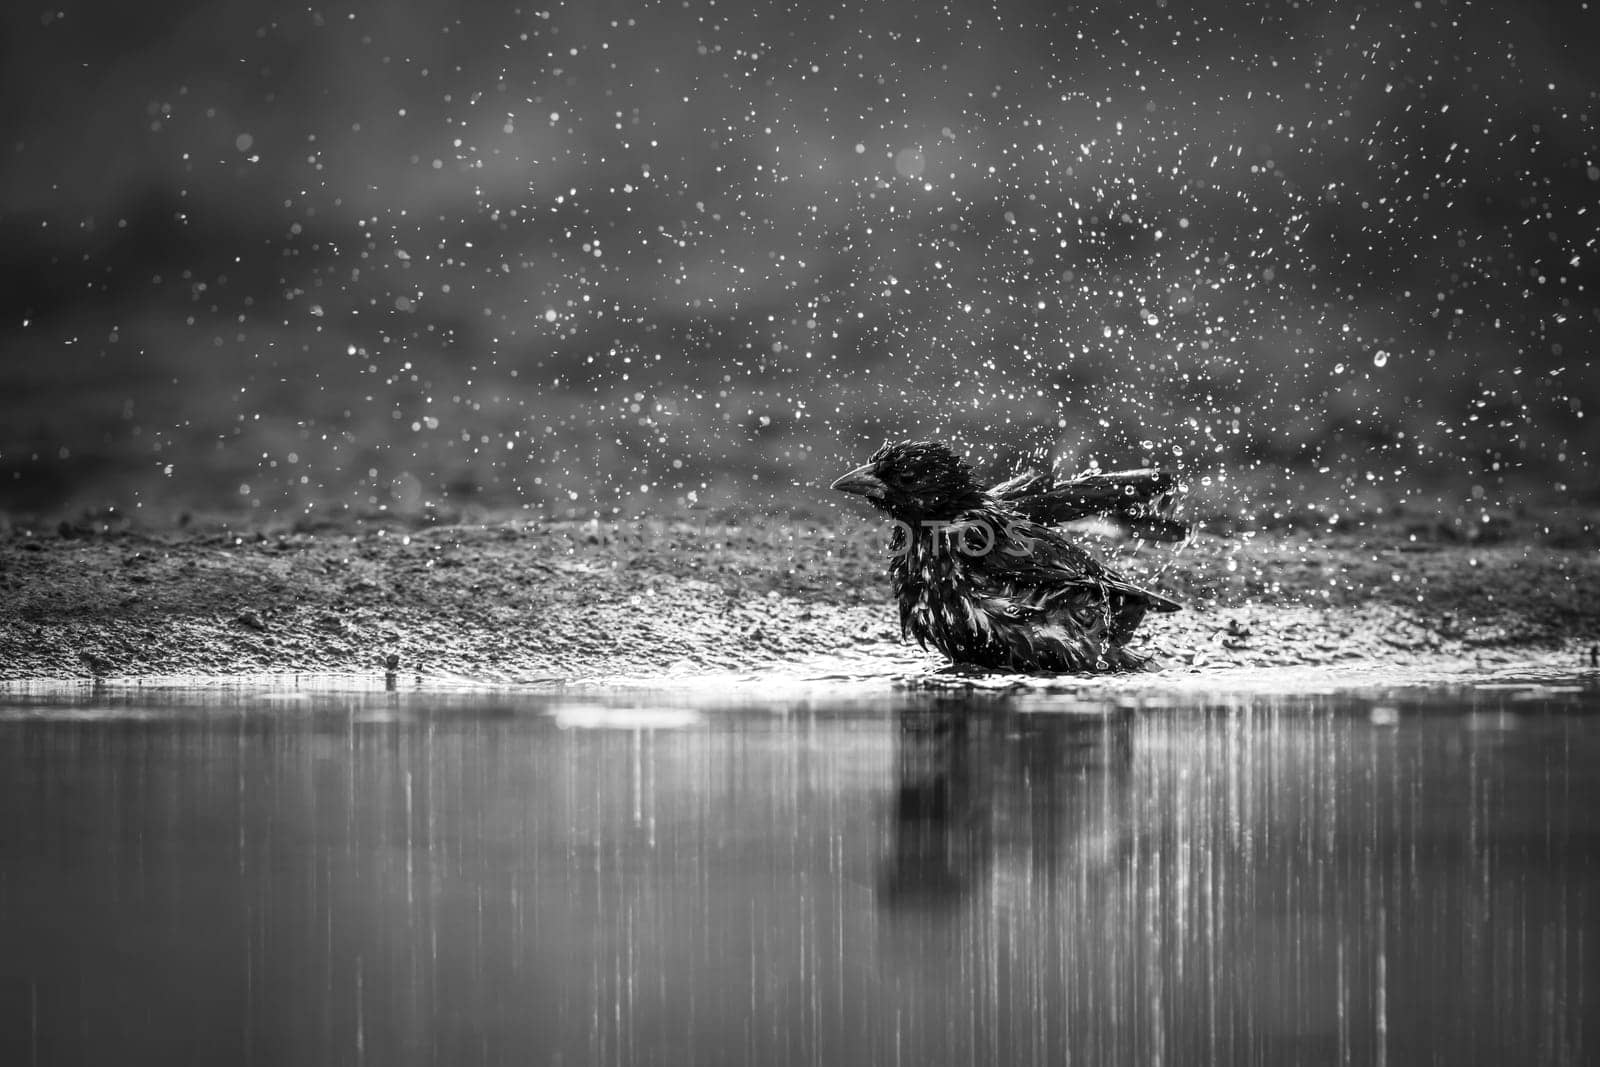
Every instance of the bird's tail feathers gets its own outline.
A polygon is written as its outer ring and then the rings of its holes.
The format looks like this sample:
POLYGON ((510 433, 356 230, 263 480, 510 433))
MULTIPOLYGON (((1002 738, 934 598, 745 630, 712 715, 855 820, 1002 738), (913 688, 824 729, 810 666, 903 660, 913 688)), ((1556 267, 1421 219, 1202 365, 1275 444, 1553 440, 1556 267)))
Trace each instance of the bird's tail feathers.
POLYGON ((1133 599, 1150 611, 1168 613, 1182 610, 1181 604, 1167 597, 1123 580, 1105 583, 1112 589, 1133 599))

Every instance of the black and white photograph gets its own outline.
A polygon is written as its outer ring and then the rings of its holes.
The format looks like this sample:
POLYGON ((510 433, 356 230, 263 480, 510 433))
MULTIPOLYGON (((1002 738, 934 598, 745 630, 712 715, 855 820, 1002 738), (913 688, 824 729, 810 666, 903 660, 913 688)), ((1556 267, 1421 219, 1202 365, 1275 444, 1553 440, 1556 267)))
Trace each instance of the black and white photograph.
POLYGON ((0 981, 0 1063, 629 1067, 1235 1067, 1593 1065, 1600 1057, 1600 14, 1592 0, 1121 0, 158 0, 43 2, 0 9, 0 981))

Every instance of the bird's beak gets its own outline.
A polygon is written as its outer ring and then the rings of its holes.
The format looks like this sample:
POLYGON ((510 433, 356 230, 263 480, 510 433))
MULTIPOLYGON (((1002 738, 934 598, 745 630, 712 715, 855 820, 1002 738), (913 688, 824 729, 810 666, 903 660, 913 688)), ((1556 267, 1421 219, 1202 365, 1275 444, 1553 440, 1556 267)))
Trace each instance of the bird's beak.
POLYGON ((886 495, 887 487, 883 481, 877 477, 874 465, 869 463, 849 472, 832 483, 831 489, 864 496, 870 499, 881 499, 886 495))

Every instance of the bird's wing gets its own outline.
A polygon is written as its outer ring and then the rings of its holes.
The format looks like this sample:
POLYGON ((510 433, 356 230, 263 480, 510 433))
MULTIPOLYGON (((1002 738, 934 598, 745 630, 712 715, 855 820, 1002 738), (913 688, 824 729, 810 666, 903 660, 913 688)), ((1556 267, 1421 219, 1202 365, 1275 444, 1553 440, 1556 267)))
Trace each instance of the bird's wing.
POLYGON ((1171 518, 1169 514, 1178 485, 1172 473, 1150 468, 1085 474, 1058 482, 1051 474, 1028 470, 991 488, 988 493, 1033 521, 1046 525, 1064 523, 1096 515, 1109 515, 1135 536, 1164 541, 1181 541, 1189 537, 1189 525, 1171 518))
POLYGON ((1114 591, 1155 611, 1179 611, 1180 605, 1168 598, 1135 585, 1053 529, 1024 518, 994 512, 980 518, 993 532, 993 544, 988 551, 972 551, 983 548, 983 535, 967 536, 967 572, 975 586, 986 593, 1036 603, 1062 596, 1091 591, 1102 597, 1114 591))
POLYGON ((1042 490, 1047 490, 1053 486, 1054 478, 1049 474, 1031 470, 1023 470, 1013 477, 990 488, 987 493, 995 498, 1009 501, 1025 499, 1042 490))

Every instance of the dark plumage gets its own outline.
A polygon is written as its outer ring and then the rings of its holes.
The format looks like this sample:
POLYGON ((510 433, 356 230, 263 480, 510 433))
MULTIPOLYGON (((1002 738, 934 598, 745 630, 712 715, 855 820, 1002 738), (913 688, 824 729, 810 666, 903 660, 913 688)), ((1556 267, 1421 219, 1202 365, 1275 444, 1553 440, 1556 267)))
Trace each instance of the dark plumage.
POLYGON ((1058 483, 1049 475, 1027 472, 986 490, 974 479, 971 468, 942 443, 921 441, 885 445, 865 464, 834 482, 832 488, 862 496, 895 521, 890 571, 904 633, 934 647, 955 662, 993 669, 1078 672, 1136 669, 1146 661, 1124 647, 1148 611, 1176 612, 1178 603, 1131 584, 1051 526, 1056 523, 1105 513, 1140 535, 1175 541, 1187 535, 1186 526, 1155 513, 1175 488, 1169 475, 1143 470, 1090 475, 1058 483))

